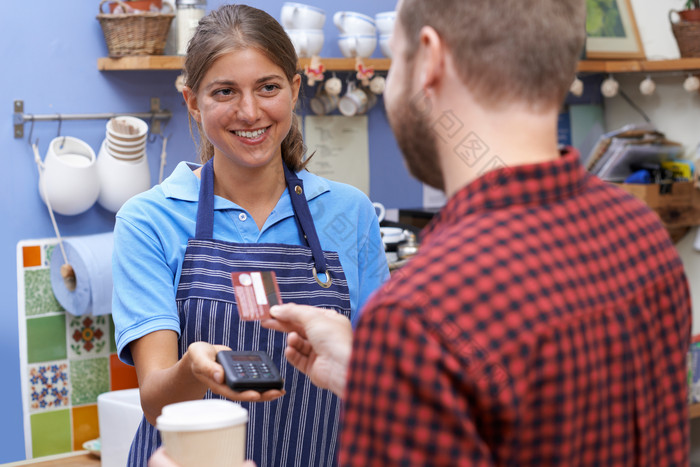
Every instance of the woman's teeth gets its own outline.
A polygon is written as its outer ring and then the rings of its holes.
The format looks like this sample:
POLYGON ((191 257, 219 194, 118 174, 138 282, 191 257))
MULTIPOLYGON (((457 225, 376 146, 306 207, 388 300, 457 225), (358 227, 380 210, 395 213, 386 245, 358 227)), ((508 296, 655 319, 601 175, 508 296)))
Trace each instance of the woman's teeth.
POLYGON ((260 136, 266 132, 268 128, 264 128, 266 129, 262 129, 253 131, 235 131, 234 134, 240 137, 251 138, 256 138, 260 136))

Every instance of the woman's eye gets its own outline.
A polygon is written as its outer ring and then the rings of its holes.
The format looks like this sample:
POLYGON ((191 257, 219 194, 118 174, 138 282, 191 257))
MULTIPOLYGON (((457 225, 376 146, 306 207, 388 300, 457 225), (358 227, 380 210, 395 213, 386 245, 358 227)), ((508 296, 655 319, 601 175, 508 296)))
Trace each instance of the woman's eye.
POLYGON ((275 84, 267 84, 263 86, 262 90, 267 93, 271 93, 277 91, 279 88, 279 86, 275 84))
POLYGON ((229 96, 232 95, 233 91, 230 89, 226 88, 224 89, 220 89, 216 91, 215 90, 215 95, 225 96, 229 96))

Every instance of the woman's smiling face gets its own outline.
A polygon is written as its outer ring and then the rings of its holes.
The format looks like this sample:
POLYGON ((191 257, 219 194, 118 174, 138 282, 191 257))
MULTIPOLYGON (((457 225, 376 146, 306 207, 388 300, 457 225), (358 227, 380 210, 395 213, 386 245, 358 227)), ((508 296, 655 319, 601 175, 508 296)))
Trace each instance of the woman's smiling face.
POLYGON ((216 60, 204 76, 196 94, 186 87, 184 93, 192 117, 200 123, 207 137, 215 149, 215 155, 221 155, 234 165, 251 168, 262 167, 279 161, 281 157, 281 144, 291 129, 294 106, 297 100, 301 79, 299 75, 295 75, 292 84, 288 81, 282 69, 256 49, 251 47, 226 53, 216 60))

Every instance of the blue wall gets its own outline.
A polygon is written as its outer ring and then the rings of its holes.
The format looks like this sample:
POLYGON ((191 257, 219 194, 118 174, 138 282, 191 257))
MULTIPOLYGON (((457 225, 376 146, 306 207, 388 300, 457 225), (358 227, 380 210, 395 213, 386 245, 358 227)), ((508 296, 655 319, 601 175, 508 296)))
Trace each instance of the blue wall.
MULTIPOLYGON (((31 125, 25 124, 25 139, 13 139, 13 100, 24 100, 25 113, 45 114, 66 113, 147 112, 151 97, 160 97, 162 108, 172 111, 174 115, 164 132, 171 135, 166 176, 182 160, 194 160, 194 148, 188 131, 185 108, 174 87, 177 71, 153 71, 99 72, 96 63, 98 58, 108 54, 97 19, 99 0, 74 0, 67 2, 29 0, 5 3, 0 18, 0 107, 6 114, 0 121, 0 156, 5 160, 0 174, 1 218, 3 227, 0 231, 0 294, 3 298, 0 308, 0 371, 3 383, 0 387, 0 410, 3 418, 0 428, 0 463, 25 459, 21 402, 17 308, 16 245, 19 240, 54 237, 54 233, 46 210, 37 193, 37 171, 27 137, 31 125)), ((422 201, 421 187, 407 174, 380 104, 370 113, 371 197, 391 208, 420 206, 422 201)), ((114 216, 97 205, 85 213, 74 217, 56 216, 63 236, 84 235, 108 231, 113 228, 114 216)), ((64 121, 61 134, 82 138, 97 150, 104 136, 104 121, 64 121)), ((319 0, 310 0, 311 4, 326 8, 329 17, 338 9, 347 9, 371 14, 394 9, 396 0, 356 0, 333 7, 319 0)), ((38 138, 41 157, 58 131, 57 123, 40 122, 35 125, 32 137, 38 138)), ((335 39, 338 32, 328 19, 323 56, 340 56, 335 39)), ((148 147, 152 180, 157 181, 160 147, 159 139, 148 147)), ((278 17, 283 1, 265 0, 250 3, 278 17)), ((208 0, 210 10, 225 2, 219 0, 208 0)))

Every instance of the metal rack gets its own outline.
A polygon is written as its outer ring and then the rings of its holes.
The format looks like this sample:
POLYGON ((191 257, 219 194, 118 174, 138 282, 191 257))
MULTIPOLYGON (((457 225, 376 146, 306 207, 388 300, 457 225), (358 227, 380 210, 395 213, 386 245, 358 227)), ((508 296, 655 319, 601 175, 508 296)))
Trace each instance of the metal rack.
POLYGON ((60 126, 63 121, 74 120, 108 120, 115 117, 128 115, 144 119, 150 121, 149 130, 151 134, 161 134, 161 121, 168 121, 172 116, 171 112, 160 108, 160 98, 150 98, 150 111, 138 113, 107 113, 85 114, 46 114, 40 115, 24 113, 24 100, 15 100, 13 106, 14 138, 24 138, 24 123, 31 122, 30 141, 34 123, 41 121, 55 121, 59 122, 59 135, 60 133, 60 126))

